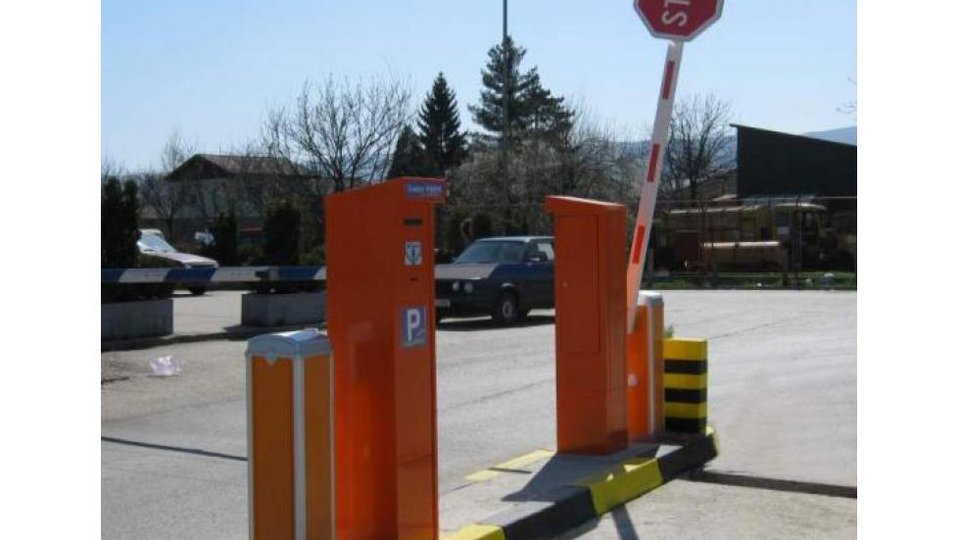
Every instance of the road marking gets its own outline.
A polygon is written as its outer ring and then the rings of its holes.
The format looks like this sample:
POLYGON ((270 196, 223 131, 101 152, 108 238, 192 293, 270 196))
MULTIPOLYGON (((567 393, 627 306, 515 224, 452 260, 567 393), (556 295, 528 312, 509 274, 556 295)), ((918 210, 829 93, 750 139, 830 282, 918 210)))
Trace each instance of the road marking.
POLYGON ((484 481, 504 473, 510 472, 523 473, 529 473, 529 471, 522 470, 520 468, 531 464, 554 456, 556 452, 543 449, 539 449, 517 457, 489 468, 471 474, 465 477, 468 480, 474 482, 484 481))
POLYGON ((472 524, 462 528, 452 535, 443 536, 443 540, 505 540, 505 534, 501 527, 493 525, 477 524, 472 524))

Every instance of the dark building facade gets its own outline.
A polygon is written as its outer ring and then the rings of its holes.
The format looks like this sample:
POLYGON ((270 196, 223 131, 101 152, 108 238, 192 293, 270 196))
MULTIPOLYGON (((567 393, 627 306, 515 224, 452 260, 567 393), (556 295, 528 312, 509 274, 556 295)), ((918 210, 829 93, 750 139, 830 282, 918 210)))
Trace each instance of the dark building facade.
MULTIPOLYGON (((819 237, 816 242, 810 241, 823 257, 842 268, 854 268, 856 255, 857 209, 857 145, 830 141, 807 136, 794 135, 735 124, 737 131, 737 157, 738 193, 740 200, 773 204, 800 201, 820 205, 826 209, 816 232, 808 235, 819 237)), ((794 223, 794 227, 802 230, 805 238, 808 233, 806 228, 794 223)))
POLYGON ((737 131, 737 163, 738 193, 739 197, 793 195, 807 195, 819 197, 855 197, 857 192, 857 146, 767 130, 734 124, 737 131))
POLYGON ((710 269, 723 271, 752 270, 777 270, 796 272, 807 270, 856 270, 857 145, 854 145, 733 124, 737 131, 736 152, 735 195, 729 193, 711 194, 711 200, 697 206, 664 209, 659 218, 658 236, 655 242, 659 264, 670 270, 710 269))

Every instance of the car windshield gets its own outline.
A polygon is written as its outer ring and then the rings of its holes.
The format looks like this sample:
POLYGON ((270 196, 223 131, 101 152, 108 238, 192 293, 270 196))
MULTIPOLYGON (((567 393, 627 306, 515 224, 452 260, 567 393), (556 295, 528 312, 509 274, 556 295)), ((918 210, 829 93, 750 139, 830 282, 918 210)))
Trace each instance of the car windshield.
POLYGON ((456 258, 455 263, 461 264, 472 263, 520 263, 524 250, 524 242, 520 241, 478 241, 469 246, 460 256, 456 258))
POLYGON ((169 244, 160 236, 152 234, 142 234, 137 243, 140 250, 167 253, 173 253, 177 250, 169 244))

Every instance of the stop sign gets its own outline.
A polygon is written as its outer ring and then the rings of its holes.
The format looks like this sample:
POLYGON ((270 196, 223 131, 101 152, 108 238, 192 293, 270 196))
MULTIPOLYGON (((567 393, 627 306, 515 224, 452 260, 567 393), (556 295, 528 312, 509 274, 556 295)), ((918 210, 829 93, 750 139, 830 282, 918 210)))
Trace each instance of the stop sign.
POLYGON ((655 37, 681 41, 690 41, 720 17, 722 9, 723 0, 632 0, 635 10, 655 37))

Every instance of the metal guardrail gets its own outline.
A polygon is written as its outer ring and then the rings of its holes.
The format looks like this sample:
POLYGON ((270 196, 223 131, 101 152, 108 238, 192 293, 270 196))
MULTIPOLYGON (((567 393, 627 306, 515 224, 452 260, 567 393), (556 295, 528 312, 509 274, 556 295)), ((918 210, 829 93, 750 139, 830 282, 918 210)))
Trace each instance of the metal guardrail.
POLYGON ((198 268, 161 268, 101 269, 101 284, 116 283, 130 284, 145 283, 187 283, 194 284, 217 283, 258 283, 292 281, 326 281, 326 268, 319 266, 252 266, 246 267, 198 268))

